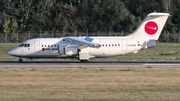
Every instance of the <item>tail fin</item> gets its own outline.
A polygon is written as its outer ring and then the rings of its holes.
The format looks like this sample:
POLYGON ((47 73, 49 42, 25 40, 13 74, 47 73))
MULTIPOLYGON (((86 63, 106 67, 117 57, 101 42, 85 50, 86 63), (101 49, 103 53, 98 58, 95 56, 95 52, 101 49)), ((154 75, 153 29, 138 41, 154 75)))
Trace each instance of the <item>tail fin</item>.
POLYGON ((131 35, 131 38, 137 40, 142 40, 146 41, 151 40, 158 40, 159 37, 166 22, 168 17, 169 17, 169 13, 151 13, 146 16, 146 17, 138 27, 131 35))

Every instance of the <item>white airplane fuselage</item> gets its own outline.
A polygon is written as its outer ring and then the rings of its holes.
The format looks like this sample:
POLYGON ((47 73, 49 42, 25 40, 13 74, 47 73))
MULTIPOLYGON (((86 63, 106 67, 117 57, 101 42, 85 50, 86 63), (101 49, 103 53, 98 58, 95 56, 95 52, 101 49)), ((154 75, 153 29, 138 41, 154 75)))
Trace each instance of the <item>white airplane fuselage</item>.
MULTIPOLYGON (((24 42, 21 44, 29 44, 30 46, 28 47, 20 46, 10 51, 8 54, 19 57, 30 58, 49 58, 68 57, 76 57, 78 54, 78 49, 76 52, 76 47, 80 47, 78 46, 80 45, 72 42, 63 41, 64 38, 38 38, 36 39, 31 39, 24 42), (66 50, 69 48, 75 48, 75 53, 73 53, 66 50), (64 49, 59 49, 62 47, 64 49)), ((97 43, 101 45, 101 47, 97 48, 87 47, 79 50, 79 51, 84 52, 88 52, 90 57, 90 58, 99 57, 109 57, 123 55, 129 53, 135 52, 141 49, 143 43, 139 40, 131 40, 127 38, 121 37, 90 37, 99 42, 97 43)), ((82 37, 83 39, 86 37, 82 37)))

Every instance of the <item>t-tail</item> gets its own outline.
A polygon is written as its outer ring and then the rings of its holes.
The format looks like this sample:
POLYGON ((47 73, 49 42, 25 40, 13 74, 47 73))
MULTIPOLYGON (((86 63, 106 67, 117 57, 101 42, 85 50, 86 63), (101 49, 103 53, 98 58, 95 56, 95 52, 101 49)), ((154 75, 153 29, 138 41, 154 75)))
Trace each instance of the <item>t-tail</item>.
POLYGON ((131 39, 136 40, 143 42, 142 45, 142 49, 149 48, 150 48, 156 45, 155 41, 158 40, 159 37, 167 20, 170 15, 168 14, 170 13, 151 13, 146 16, 146 17, 138 27, 130 36, 131 39))
POLYGON ((168 17, 169 17, 169 13, 151 13, 146 16, 146 17, 134 32, 131 34, 131 38, 135 40, 142 40, 148 42, 146 41, 153 40, 158 40, 159 37, 166 22, 168 17))

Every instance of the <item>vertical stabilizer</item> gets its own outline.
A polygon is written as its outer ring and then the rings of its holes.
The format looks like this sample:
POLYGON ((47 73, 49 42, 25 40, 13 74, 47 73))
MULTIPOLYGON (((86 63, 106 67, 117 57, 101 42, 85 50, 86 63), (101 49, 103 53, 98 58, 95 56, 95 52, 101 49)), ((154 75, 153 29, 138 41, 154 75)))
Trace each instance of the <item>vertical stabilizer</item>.
POLYGON ((166 22, 168 17, 169 17, 169 13, 151 13, 146 16, 146 17, 138 27, 131 35, 132 35, 131 38, 137 40, 142 40, 146 41, 151 40, 158 40, 159 37, 166 22))

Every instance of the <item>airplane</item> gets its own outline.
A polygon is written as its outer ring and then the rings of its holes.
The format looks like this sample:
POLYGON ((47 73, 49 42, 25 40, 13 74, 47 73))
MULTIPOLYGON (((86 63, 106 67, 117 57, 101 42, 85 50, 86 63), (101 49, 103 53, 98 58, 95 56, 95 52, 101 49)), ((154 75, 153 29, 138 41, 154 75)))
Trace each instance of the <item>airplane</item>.
POLYGON ((158 13, 154 12, 147 15, 145 18, 137 28, 134 32, 127 36, 118 37, 90 37, 86 36, 82 37, 72 37, 50 38, 40 38, 30 39, 24 42, 18 47, 8 52, 8 54, 14 56, 19 57, 19 62, 20 62, 24 61, 20 58, 72 58, 76 58, 80 60, 82 62, 88 62, 89 59, 94 58, 98 58, 111 57, 123 55, 130 53, 136 53, 140 50, 153 47, 156 45, 156 41, 159 37, 166 22, 169 16, 170 16, 169 13, 158 13))

